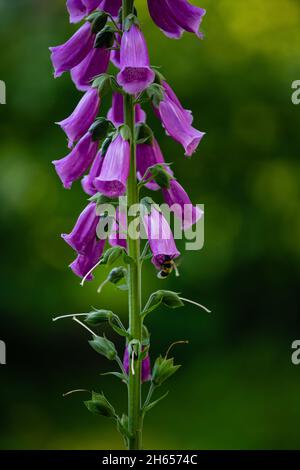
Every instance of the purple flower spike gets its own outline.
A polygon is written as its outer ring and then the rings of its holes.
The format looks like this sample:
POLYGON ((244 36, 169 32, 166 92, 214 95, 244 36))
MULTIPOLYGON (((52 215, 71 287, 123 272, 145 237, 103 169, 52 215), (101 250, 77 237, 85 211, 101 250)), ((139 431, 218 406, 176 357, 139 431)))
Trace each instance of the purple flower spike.
POLYGON ((110 53, 107 49, 101 48, 93 48, 83 61, 78 65, 71 70, 71 76, 74 83, 77 89, 81 91, 86 91, 90 88, 92 80, 98 75, 106 72, 109 64, 110 53))
POLYGON ((155 74, 150 66, 149 56, 145 39, 140 29, 137 25, 133 24, 129 31, 124 32, 121 43, 120 58, 120 62, 121 70, 117 76, 117 80, 120 86, 122 86, 125 91, 130 94, 136 94, 141 92, 147 88, 154 80, 155 74))
POLYGON ((90 169, 90 171, 88 175, 84 176, 81 183, 82 183, 83 190, 84 190, 86 194, 91 195, 91 196, 97 193, 97 189, 95 188, 94 183, 95 178, 99 176, 101 171, 102 166, 104 159, 102 156, 100 151, 99 151, 94 160, 90 169))
POLYGON ((76 108, 72 114, 67 118, 61 122, 57 123, 63 129, 67 136, 69 140, 69 148, 72 148, 73 144, 83 136, 88 130, 91 125, 94 121, 98 113, 100 104, 100 98, 97 90, 91 87, 85 94, 78 104, 76 108))
POLYGON ((88 15, 99 6, 101 0, 67 0, 67 8, 70 15, 70 22, 73 23, 77 23, 83 19, 84 17, 88 15))
MULTIPOLYGON (((141 375, 142 381, 143 383, 148 381, 151 380, 151 364, 149 355, 147 354, 146 358, 142 361, 141 375)), ((123 365, 126 373, 129 374, 130 362, 128 347, 126 346, 123 359, 123 365)))
POLYGON ((66 189, 70 189, 73 182, 81 177, 86 171, 91 164, 96 155, 98 146, 98 142, 93 142, 89 132, 85 134, 69 154, 65 158, 51 162, 54 164, 57 173, 63 184, 66 189))
POLYGON ((100 176, 94 180, 94 185, 99 192, 110 198, 115 198, 123 195, 126 191, 126 186, 130 165, 130 146, 128 141, 123 139, 119 134, 116 139, 112 141, 106 153, 101 171, 100 176))
POLYGON ((182 228, 185 230, 189 228, 199 220, 203 215, 203 211, 196 206, 193 206, 187 194, 181 185, 174 179, 170 181, 170 188, 168 189, 163 188, 162 191, 165 202, 171 207, 176 217, 181 220, 182 228))
POLYGON ((118 207, 116 210, 116 217, 113 222, 111 228, 109 236, 109 244, 112 246, 120 246, 126 249, 127 247, 126 235, 127 231, 127 217, 125 212, 123 211, 120 212, 118 207))
MULTIPOLYGON (((124 100, 123 96, 119 93, 114 93, 112 100, 112 106, 108 112, 107 117, 114 125, 117 128, 123 124, 124 124, 124 100)), ((146 114, 138 103, 135 107, 135 119, 136 123, 145 122, 146 118, 146 114)))
POLYGON ((119 10, 120 10, 122 4, 122 0, 102 0, 100 3, 100 9, 104 11, 111 14, 114 18, 117 18, 119 10))
POLYGON ((180 256, 180 252, 177 250, 171 229, 163 214, 154 207, 152 207, 150 214, 144 214, 143 220, 149 243, 153 255, 152 262, 157 269, 160 269, 166 258, 166 257, 172 260, 180 256))
POLYGON ((71 233, 69 234, 62 234, 62 237, 78 254, 85 255, 89 252, 89 246, 92 240, 96 239, 96 230, 100 217, 96 213, 96 203, 89 203, 80 215, 71 233))
POLYGON ((150 14, 153 20, 157 25, 165 34, 167 36, 171 38, 177 39, 181 37, 184 31, 195 33, 198 37, 202 38, 204 36, 199 31, 200 25, 206 12, 204 9, 192 5, 186 0, 148 0, 148 6, 150 14))
MULTIPOLYGON (((97 241, 95 237, 88 246, 86 250, 86 254, 84 255, 79 254, 75 260, 69 265, 74 274, 83 279, 89 271, 98 263, 102 255, 104 248, 105 244, 105 240, 101 240, 97 241)), ((93 280, 93 275, 91 274, 85 279, 89 281, 93 280)))
POLYGON ((186 156, 191 156, 196 150, 205 133, 199 131, 191 125, 193 119, 191 113, 183 108, 172 89, 165 83, 163 84, 165 91, 164 98, 160 103, 158 109, 158 115, 162 122, 167 134, 171 136, 176 141, 180 143, 184 147, 186 156))
MULTIPOLYGON (((148 179, 151 175, 151 171, 147 172, 148 168, 156 164, 160 164, 165 163, 165 161, 158 143, 154 138, 151 144, 146 143, 137 145, 137 177, 140 181, 146 175, 145 179, 148 179)), ((160 189, 160 186, 153 180, 148 182, 144 185, 149 189, 155 191, 160 189)), ((174 174, 169 167, 165 165, 165 169, 172 175, 174 174)))
POLYGON ((93 46, 93 36, 91 31, 91 27, 90 23, 85 23, 65 44, 58 46, 49 48, 51 52, 51 58, 53 66, 55 70, 54 76, 57 77, 61 76, 64 72, 72 69, 82 62, 91 50, 93 46))

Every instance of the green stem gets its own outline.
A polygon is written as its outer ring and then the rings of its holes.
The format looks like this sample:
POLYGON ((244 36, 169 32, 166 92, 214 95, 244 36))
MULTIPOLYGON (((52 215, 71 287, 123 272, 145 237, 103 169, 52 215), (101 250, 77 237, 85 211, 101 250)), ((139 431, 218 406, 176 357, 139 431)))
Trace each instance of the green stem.
MULTIPOLYGON (((141 277, 140 254, 140 240, 132 239, 129 235, 128 240, 128 254, 135 261, 129 265, 129 290, 128 294, 129 300, 129 331, 131 340, 137 340, 141 345, 142 339, 141 297, 141 277)), ((130 366, 128 393, 128 414, 129 432, 131 436, 128 442, 128 450, 137 450, 141 449, 142 443, 141 376, 141 360, 139 356, 134 362, 134 375, 130 366)), ((124 107, 125 123, 131 129, 130 150, 130 172, 127 187, 127 197, 128 207, 139 203, 139 199, 136 175, 136 157, 135 124, 134 97, 130 95, 125 95, 124 100, 124 107)), ((126 17, 133 12, 134 0, 123 0, 123 25, 126 17)), ((134 217, 128 215, 128 227, 134 217)))

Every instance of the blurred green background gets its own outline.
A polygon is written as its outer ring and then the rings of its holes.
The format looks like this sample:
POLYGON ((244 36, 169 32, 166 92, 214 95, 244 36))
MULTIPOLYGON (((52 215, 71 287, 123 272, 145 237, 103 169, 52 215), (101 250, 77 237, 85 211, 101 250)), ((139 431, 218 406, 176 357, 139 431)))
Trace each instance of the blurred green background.
MULTIPOLYGON (((150 20, 145 0, 138 0, 137 6, 148 42, 153 64, 163 66, 162 71, 187 108, 193 109, 196 126, 208 134, 190 161, 184 159, 182 148, 165 135, 154 116, 149 117, 168 162, 173 160, 176 174, 195 202, 205 203, 205 248, 199 252, 185 252, 179 278, 172 277, 163 285, 211 307, 213 314, 208 315, 190 306, 178 311, 159 310, 149 317, 148 325, 152 334, 151 359, 165 352, 171 342, 187 338, 191 344, 174 349, 177 363, 184 365, 168 384, 169 397, 150 413, 145 422, 144 444, 146 448, 175 449, 282 449, 299 448, 300 393, 300 369, 291 364, 291 342, 300 337, 299 303, 300 259, 300 174, 299 151, 300 108, 291 104, 291 83, 300 77, 300 5, 298 0, 251 0, 244 2, 233 0, 194 0, 194 4, 205 7, 208 12, 203 24, 206 38, 201 42, 186 33, 181 41, 169 41, 150 20)), ((67 154, 65 135, 53 124, 69 115, 80 97, 66 74, 58 80, 53 79, 48 47, 64 42, 77 27, 69 25, 64 0, 0 0, 0 41, 1 45, 0 78, 7 84, 7 104, 0 107, 1 131, 0 211, 1 215, 1 299, 0 338, 7 343, 7 366, 0 366, 0 448, 8 449, 122 449, 122 441, 115 431, 113 423, 89 414, 82 404, 84 394, 62 399, 62 393, 75 388, 103 390, 120 411, 125 407, 125 388, 114 378, 101 377, 100 373, 111 366, 87 345, 88 335, 71 321, 51 322, 52 315, 90 310, 91 305, 112 309, 126 320, 126 294, 106 287, 100 297, 94 292, 106 273, 99 269, 95 282, 81 288, 78 280, 67 267, 73 258, 72 250, 61 240, 60 233, 69 231, 87 201, 78 182, 71 191, 64 190, 50 162, 67 154)), ((144 297, 154 289, 163 287, 150 263, 144 272, 144 297)), ((123 345, 116 336, 110 335, 122 351, 123 345)), ((103 103, 103 111, 110 105, 107 98, 103 103)))

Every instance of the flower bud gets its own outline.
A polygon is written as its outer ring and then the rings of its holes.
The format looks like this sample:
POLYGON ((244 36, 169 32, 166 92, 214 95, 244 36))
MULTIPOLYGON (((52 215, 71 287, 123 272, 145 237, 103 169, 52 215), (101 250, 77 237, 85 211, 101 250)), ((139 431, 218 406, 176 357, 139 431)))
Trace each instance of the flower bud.
POLYGON ((104 356, 109 360, 115 360, 116 356, 117 356, 117 352, 113 343, 106 338, 104 337, 95 336, 89 343, 94 350, 100 354, 104 356))
POLYGON ((116 413, 115 414, 115 410, 113 407, 106 398, 103 393, 99 394, 99 393, 92 392, 92 399, 84 402, 85 405, 89 411, 95 414, 111 418, 115 417, 116 413))
POLYGON ((167 359, 166 357, 159 356, 156 360, 153 369, 152 377, 152 381, 155 386, 160 386, 177 371, 181 366, 179 365, 174 366, 174 358, 167 359))

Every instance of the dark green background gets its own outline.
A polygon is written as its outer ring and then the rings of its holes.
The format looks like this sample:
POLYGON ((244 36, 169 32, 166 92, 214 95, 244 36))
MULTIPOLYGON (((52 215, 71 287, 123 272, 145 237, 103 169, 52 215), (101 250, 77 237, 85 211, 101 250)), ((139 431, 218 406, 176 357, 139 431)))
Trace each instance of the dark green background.
MULTIPOLYGON (((298 0, 216 0, 193 1, 209 11, 203 23, 206 39, 201 42, 187 33, 181 41, 169 41, 150 20, 144 0, 136 1, 154 65, 163 65, 162 70, 186 107, 193 109, 196 126, 208 134, 190 161, 184 159, 182 148, 165 135, 155 117, 150 117, 167 161, 173 161, 176 174, 195 202, 205 203, 205 248, 201 251, 184 253, 180 279, 173 277, 163 285, 210 306, 214 314, 208 315, 192 307, 174 311, 161 310, 150 316, 148 324, 152 334, 152 358, 165 351, 170 343, 178 339, 188 339, 191 345, 175 349, 176 360, 184 366, 169 383, 170 396, 150 414, 145 423, 145 448, 184 449, 276 449, 299 448, 300 390, 300 369, 291 364, 291 342, 300 337, 298 292, 300 276, 299 149, 300 108, 291 103, 291 82, 300 78, 300 5, 298 0)), ((64 400, 61 393, 76 388, 103 390, 120 411, 125 405, 125 389, 116 379, 99 377, 110 365, 87 346, 88 335, 70 320, 52 324, 52 315, 85 311, 93 305, 112 309, 126 320, 126 294, 107 287, 100 297, 94 292, 106 273, 99 270, 95 282, 83 288, 67 267, 73 256, 72 250, 60 239, 60 232, 68 232, 87 201, 78 183, 70 191, 64 190, 50 162, 67 154, 65 135, 53 123, 67 117, 80 98, 66 73, 59 81, 53 79, 48 47, 64 42, 76 28, 69 26, 63 0, 0 0, 0 78, 7 83, 7 105, 0 107, 1 129, 0 209, 1 215, 1 301, 0 338, 7 343, 7 366, 0 366, 0 448, 5 449, 59 449, 122 448, 122 442, 111 422, 90 415, 81 403, 85 396, 76 395, 64 400)), ((161 285, 150 263, 144 272, 144 296, 161 285)), ((107 98, 103 103, 103 110, 109 106, 107 98)))

